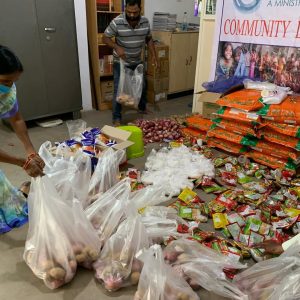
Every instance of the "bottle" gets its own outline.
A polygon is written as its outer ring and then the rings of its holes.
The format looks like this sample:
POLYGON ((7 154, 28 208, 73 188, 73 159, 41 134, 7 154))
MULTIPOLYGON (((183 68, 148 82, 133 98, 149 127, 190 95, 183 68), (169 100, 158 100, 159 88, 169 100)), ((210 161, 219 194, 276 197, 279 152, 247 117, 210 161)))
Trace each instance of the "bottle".
POLYGON ((183 20, 182 25, 182 31, 187 31, 188 24, 187 23, 187 12, 184 12, 183 20))

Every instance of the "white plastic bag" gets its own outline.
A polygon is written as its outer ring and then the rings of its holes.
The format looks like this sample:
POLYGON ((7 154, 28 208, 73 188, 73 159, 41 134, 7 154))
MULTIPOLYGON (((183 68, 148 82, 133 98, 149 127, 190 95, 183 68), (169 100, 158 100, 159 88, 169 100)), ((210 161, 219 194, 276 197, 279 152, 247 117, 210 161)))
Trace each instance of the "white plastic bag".
POLYGON ((131 68, 126 67, 124 61, 120 58, 120 78, 118 87, 117 98, 117 102, 123 105, 132 107, 137 108, 140 101, 143 89, 144 65, 140 64, 133 70, 129 69, 131 68))
POLYGON ((125 154, 125 150, 115 150, 111 148, 108 148, 99 159, 96 167, 91 179, 89 187, 89 194, 92 198, 95 195, 106 192, 108 190, 113 186, 119 181, 119 166, 123 159, 125 154))
POLYGON ((149 206, 159 205, 168 201, 172 198, 165 195, 167 191, 166 190, 162 185, 156 185, 154 186, 148 186, 142 189, 133 192, 130 196, 130 202, 136 209, 138 211, 142 210, 149 206))
POLYGON ((277 86, 273 83, 267 82, 254 81, 249 79, 245 79, 243 82, 245 88, 248 89, 265 90, 271 91, 275 89, 276 87, 277 86))
POLYGON ((234 283, 245 293, 249 296, 249 300, 281 300, 300 299, 300 256, 299 251, 300 247, 300 243, 296 243, 295 245, 291 246, 288 250, 278 257, 257 263, 250 268, 235 276, 234 283))
POLYGON ((51 179, 60 195, 65 199, 70 199, 77 198, 81 203, 84 209, 88 204, 88 194, 91 177, 91 161, 90 157, 82 152, 78 151, 73 155, 68 154, 68 151, 61 145, 56 149, 56 153, 51 153, 52 146, 50 142, 46 142, 40 146, 39 152, 40 156, 44 159, 45 163, 44 173, 51 179))
POLYGON ((97 232, 101 242, 102 247, 107 240, 117 229, 121 221, 124 217, 126 206, 127 205, 130 192, 131 192, 130 179, 125 178, 103 194, 93 203, 85 210, 85 214, 97 232))
POLYGON ((118 228, 117 232, 111 236, 105 244, 99 259, 94 265, 96 279, 103 284, 105 289, 109 291, 115 291, 123 287, 137 284, 141 273, 142 265, 135 257, 138 252, 143 249, 149 247, 149 242, 145 227, 141 221, 141 217, 137 213, 132 213, 129 217, 122 222, 118 228))
POLYGON ((167 262, 171 264, 185 276, 187 281, 192 285, 196 284, 209 291, 212 291, 219 295, 235 299, 247 299, 246 295, 238 289, 238 287, 230 282, 223 271, 224 268, 231 269, 243 269, 247 266, 233 260, 228 256, 222 255, 211 249, 196 242, 185 239, 181 239, 172 242, 165 248, 164 255, 167 262))
POLYGON ((178 224, 184 224, 188 227, 188 223, 177 215, 177 211, 173 208, 162 206, 147 206, 142 212, 142 221, 147 231, 149 237, 153 244, 160 244, 162 243, 171 236, 181 238, 183 235, 177 232, 178 224))
POLYGON ((145 251, 138 257, 144 264, 137 291, 134 297, 134 300, 166 300, 181 299, 196 300, 200 298, 197 295, 190 287, 180 275, 179 275, 169 266, 165 263, 161 247, 159 245, 155 245, 145 251))
POLYGON ((32 179, 30 194, 28 198, 29 214, 29 227, 24 254, 24 260, 38 278, 42 279, 47 286, 52 289, 57 288, 70 281, 75 275, 77 264, 69 237, 73 234, 69 231, 73 224, 73 216, 67 203, 61 200, 52 182, 46 176, 32 179))
POLYGON ((270 91, 263 91, 262 94, 262 99, 264 104, 279 104, 284 100, 286 99, 287 95, 288 95, 286 90, 285 89, 280 87, 276 87, 274 90, 270 91))
POLYGON ((71 120, 66 122, 66 123, 68 130, 70 139, 76 138, 81 136, 81 132, 82 133, 86 130, 87 124, 84 120, 80 119, 76 120, 71 120))
POLYGON ((164 186, 167 194, 171 196, 177 196, 181 190, 187 187, 192 189, 194 185, 190 179, 197 179, 205 175, 210 177, 214 177, 214 167, 211 161, 200 154, 192 151, 184 145, 180 147, 171 149, 163 148, 158 151, 154 150, 149 155, 145 164, 147 170, 142 173, 141 179, 144 184, 152 184, 153 186, 160 185, 164 186))
POLYGON ((52 181, 46 176, 40 177, 32 180, 31 189, 28 199, 29 211, 29 227, 24 254, 24 260, 32 270, 36 276, 44 280, 45 284, 52 289, 57 288, 71 280, 75 274, 78 264, 90 269, 94 262, 98 257, 100 249, 100 242, 96 233, 86 217, 79 202, 75 200, 67 202, 60 197, 52 181))

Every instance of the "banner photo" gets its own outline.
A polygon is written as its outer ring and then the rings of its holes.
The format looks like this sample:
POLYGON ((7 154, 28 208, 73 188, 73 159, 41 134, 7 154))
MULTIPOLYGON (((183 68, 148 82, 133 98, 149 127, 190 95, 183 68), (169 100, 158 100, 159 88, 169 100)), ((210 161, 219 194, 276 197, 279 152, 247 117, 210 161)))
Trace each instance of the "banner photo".
POLYGON ((234 77, 247 77, 263 81, 275 82, 278 85, 291 87, 296 92, 300 92, 300 0, 217 0, 217 9, 212 71, 211 76, 211 80, 222 80, 234 77))

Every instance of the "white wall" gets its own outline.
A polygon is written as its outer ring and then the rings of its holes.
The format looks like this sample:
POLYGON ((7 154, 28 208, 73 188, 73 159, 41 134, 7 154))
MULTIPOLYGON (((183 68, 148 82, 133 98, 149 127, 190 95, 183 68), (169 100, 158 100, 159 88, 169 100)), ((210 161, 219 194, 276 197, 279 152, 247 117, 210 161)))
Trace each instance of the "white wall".
POLYGON ((82 100, 83 110, 92 110, 92 100, 90 84, 90 75, 89 68, 88 49, 87 29, 86 16, 86 11, 85 0, 74 0, 75 12, 76 23, 77 37, 78 49, 79 61, 81 84, 82 96, 82 100))
POLYGON ((200 20, 199 17, 194 17, 194 0, 145 0, 145 15, 149 20, 152 27, 153 13, 156 12, 165 12, 175 14, 177 14, 177 22, 182 22, 184 12, 187 12, 188 18, 188 22, 191 23, 199 24, 200 20))

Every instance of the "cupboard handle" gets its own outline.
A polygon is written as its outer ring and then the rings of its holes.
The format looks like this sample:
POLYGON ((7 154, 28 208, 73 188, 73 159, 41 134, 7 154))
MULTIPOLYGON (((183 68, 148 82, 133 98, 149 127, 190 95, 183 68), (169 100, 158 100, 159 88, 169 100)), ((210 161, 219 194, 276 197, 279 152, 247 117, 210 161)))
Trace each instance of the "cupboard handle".
POLYGON ((56 32, 56 28, 52 27, 46 27, 44 30, 47 32, 51 33, 56 32))
POLYGON ((186 67, 188 64, 188 59, 186 59, 186 67))
POLYGON ((191 65, 192 60, 192 56, 190 56, 189 66, 190 65, 191 65))

